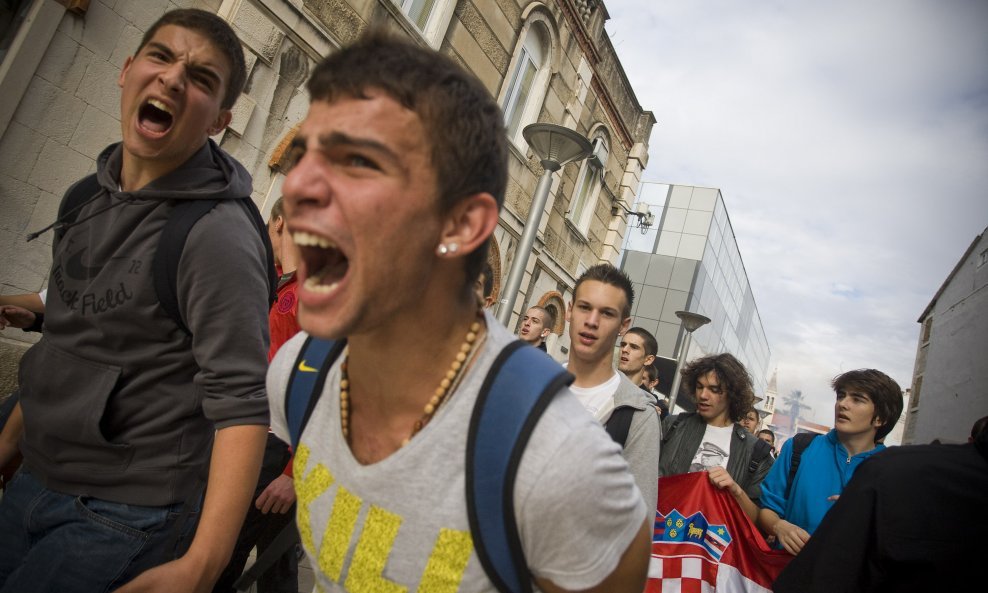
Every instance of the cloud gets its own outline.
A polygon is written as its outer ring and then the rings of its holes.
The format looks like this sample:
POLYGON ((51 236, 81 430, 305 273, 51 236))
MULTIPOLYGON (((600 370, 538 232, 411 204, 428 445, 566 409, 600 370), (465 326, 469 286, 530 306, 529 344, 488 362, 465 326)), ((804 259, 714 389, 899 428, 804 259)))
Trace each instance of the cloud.
POLYGON ((885 370, 904 387, 910 386, 919 328, 916 320, 971 241, 988 223, 988 70, 983 63, 988 51, 988 2, 962 0, 788 3, 776 1, 701 0, 660 3, 625 0, 609 3, 608 31, 641 104, 656 116, 644 180, 717 187, 722 191, 779 374, 779 393, 799 388, 808 396, 818 421, 832 422, 830 378, 843 370, 868 366, 885 370))

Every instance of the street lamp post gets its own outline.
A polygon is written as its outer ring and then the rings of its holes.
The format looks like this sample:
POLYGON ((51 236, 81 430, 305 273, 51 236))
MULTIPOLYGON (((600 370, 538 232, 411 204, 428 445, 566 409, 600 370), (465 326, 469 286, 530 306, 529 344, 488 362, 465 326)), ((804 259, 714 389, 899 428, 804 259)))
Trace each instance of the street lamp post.
POLYGON ((673 413, 680 387, 681 381, 681 372, 688 354, 692 333, 697 329, 711 321, 708 317, 687 311, 675 311, 676 316, 681 319, 682 325, 686 332, 684 339, 678 354, 675 374, 670 392, 669 412, 673 413))
POLYGON ((535 192, 521 239, 517 247, 512 263, 497 315, 498 320, 504 325, 508 325, 539 226, 540 221, 548 196, 552 180, 552 174, 566 164, 589 155, 593 147, 585 137, 574 131, 559 125, 544 123, 526 125, 522 132, 525 139, 539 158, 544 171, 535 192))

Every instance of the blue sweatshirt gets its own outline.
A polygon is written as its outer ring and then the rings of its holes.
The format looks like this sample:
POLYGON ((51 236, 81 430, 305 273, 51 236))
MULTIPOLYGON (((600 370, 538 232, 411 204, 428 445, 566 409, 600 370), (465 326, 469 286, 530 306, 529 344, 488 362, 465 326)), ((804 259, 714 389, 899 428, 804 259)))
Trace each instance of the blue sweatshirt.
POLYGON ((831 496, 841 494, 861 462, 884 449, 884 445, 878 444, 875 448, 851 457, 838 439, 836 430, 831 430, 828 434, 813 439, 807 448, 803 451, 798 469, 794 477, 789 499, 785 498, 786 486, 792 461, 792 451, 793 439, 788 440, 783 446, 779 456, 761 485, 762 494, 759 505, 776 512, 780 517, 812 534, 834 502, 826 499, 831 496))

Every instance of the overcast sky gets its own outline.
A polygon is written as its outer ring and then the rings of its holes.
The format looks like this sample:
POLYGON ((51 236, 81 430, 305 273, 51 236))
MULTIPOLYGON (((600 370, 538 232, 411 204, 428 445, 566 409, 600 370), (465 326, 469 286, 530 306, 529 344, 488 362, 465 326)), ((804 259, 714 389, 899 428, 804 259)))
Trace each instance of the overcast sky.
POLYGON ((721 188, 778 371, 780 396, 801 388, 814 408, 808 417, 831 426, 833 395, 828 380, 841 371, 868 366, 886 371, 905 388, 910 387, 919 330, 917 319, 973 239, 988 225, 988 4, 985 0, 777 1, 750 0, 609 0, 607 29, 641 105, 656 117, 644 180, 721 188))

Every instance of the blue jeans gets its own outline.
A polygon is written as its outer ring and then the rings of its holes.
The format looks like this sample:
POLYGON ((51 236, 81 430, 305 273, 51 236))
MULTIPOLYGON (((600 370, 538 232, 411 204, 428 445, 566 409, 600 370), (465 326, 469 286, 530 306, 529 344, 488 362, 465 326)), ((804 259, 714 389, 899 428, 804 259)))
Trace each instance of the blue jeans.
POLYGON ((28 593, 37 592, 92 593, 112 591, 148 569, 173 559, 185 552, 191 540, 199 507, 197 501, 183 526, 177 527, 182 514, 182 503, 163 507, 153 507, 123 504, 88 497, 67 495, 47 489, 27 471, 22 470, 13 479, 0 504, 0 593, 28 593))

